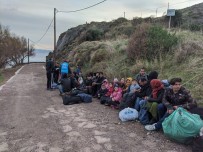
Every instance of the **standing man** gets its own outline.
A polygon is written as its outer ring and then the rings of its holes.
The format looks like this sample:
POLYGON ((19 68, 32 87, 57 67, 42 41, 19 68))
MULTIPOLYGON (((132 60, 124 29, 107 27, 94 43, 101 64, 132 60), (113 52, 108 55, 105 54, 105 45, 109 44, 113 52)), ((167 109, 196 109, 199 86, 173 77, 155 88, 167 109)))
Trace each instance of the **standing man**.
POLYGON ((54 67, 54 63, 51 58, 46 62, 46 68, 47 82, 47 90, 51 90, 52 89, 51 86, 51 81, 53 80, 51 80, 54 67))
POLYGON ((57 85, 58 82, 60 70, 60 68, 58 63, 56 63, 54 67, 54 74, 53 72, 54 81, 57 85))
POLYGON ((65 78, 64 77, 64 73, 65 74, 67 75, 72 73, 68 62, 66 61, 68 60, 64 60, 63 64, 62 62, 60 68, 61 79, 65 78))

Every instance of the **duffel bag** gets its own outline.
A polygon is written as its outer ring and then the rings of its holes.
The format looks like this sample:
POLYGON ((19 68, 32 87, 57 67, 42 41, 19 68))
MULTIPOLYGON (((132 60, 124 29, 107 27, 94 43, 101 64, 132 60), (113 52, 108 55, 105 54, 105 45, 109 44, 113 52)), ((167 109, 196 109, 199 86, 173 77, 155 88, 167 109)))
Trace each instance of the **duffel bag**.
POLYGON ((81 97, 77 96, 74 96, 66 95, 62 97, 63 101, 64 106, 65 105, 69 105, 81 103, 82 101, 81 97))

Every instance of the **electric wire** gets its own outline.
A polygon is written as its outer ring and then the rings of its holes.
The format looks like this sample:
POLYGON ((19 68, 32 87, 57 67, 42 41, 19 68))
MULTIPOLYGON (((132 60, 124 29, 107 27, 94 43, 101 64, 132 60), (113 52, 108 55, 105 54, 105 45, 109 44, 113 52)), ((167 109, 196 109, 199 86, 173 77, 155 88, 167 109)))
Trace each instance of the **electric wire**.
POLYGON ((100 4, 108 0, 104 0, 102 1, 87 7, 81 9, 70 11, 56 11, 58 12, 69 13, 81 11, 87 9, 88 9, 95 6, 100 4))
POLYGON ((39 40, 34 42, 36 44, 40 42, 44 37, 47 33, 50 28, 52 23, 53 23, 54 19, 55 18, 53 18, 45 32, 39 40))

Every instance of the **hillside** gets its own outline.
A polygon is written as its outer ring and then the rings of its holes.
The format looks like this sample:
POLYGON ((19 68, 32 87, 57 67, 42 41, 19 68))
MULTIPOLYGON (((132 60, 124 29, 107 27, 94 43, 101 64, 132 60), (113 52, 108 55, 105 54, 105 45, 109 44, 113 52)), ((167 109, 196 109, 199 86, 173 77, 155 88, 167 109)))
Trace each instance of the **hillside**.
POLYGON ((183 21, 187 23, 193 23, 201 25, 203 24, 203 16, 202 18, 203 14, 203 3, 199 3, 201 4, 194 5, 190 7, 182 9, 181 11, 183 16, 183 21))
MULTIPOLYGON (((152 25, 153 26, 160 25, 164 27, 164 20, 159 19, 160 22, 153 18, 135 18, 132 20, 128 20, 124 18, 119 18, 110 22, 93 22, 75 27, 68 30, 68 31, 61 34, 57 43, 56 55, 59 62, 66 58, 70 62, 72 69, 77 65, 81 65, 84 74, 90 72, 103 71, 108 78, 112 79, 115 77, 121 78, 122 77, 134 76, 138 72, 141 67, 146 67, 148 72, 155 70, 159 72, 159 79, 168 79, 179 76, 183 79, 184 86, 190 89, 194 97, 203 102, 202 88, 203 84, 202 80, 203 78, 202 72, 203 62, 203 36, 200 31, 195 33, 190 31, 178 28, 174 28, 169 32, 178 37, 178 44, 170 49, 169 53, 161 53, 156 57, 151 60, 144 59, 136 60, 126 52, 132 35, 140 32, 140 25, 143 26, 143 23, 152 25)), ((188 16, 187 12, 189 12, 194 9, 200 11, 199 13, 203 12, 202 7, 203 3, 196 5, 182 10, 183 20, 193 20, 193 23, 202 23, 202 19, 194 15, 195 14, 188 16)))

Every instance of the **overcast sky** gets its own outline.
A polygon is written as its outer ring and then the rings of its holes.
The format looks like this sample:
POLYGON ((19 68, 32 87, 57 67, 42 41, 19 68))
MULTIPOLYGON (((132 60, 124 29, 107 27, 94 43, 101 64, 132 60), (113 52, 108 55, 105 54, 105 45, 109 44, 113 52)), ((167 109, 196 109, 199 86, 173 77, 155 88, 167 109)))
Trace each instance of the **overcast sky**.
MULTIPOLYGON (((103 1, 104 0, 0 0, 0 23, 5 26, 8 26, 11 32, 19 36, 23 36, 35 42, 37 42, 45 33, 54 16, 54 7, 59 11, 72 11, 85 8, 87 7, 103 1)), ((94 21, 111 21, 120 17, 124 17, 124 11, 126 19, 131 19, 134 17, 148 17, 152 15, 156 17, 156 8, 157 10, 157 15, 160 16, 166 11, 169 3, 169 8, 174 9, 179 9, 203 2, 203 0, 138 0, 107 0, 102 3, 98 5, 88 9, 82 11, 71 13, 66 13, 60 12, 56 13, 56 27, 57 39, 62 32, 66 31, 71 28, 84 23, 94 21)), ((34 48, 41 49, 53 50, 54 37, 53 22, 50 28, 47 33, 40 42, 36 44, 34 48)))

